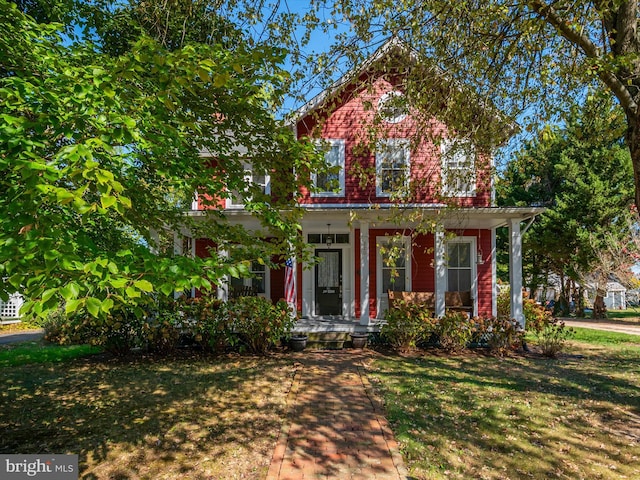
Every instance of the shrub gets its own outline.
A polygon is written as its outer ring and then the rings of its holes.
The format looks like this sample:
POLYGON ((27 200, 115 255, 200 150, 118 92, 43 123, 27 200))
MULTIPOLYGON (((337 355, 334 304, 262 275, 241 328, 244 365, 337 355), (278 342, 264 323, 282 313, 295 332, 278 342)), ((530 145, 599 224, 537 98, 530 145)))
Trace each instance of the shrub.
POLYGON ((90 340, 90 344, 103 346, 107 352, 120 356, 128 354, 133 348, 142 346, 144 343, 144 329, 146 322, 145 318, 138 315, 131 309, 124 307, 120 309, 113 311, 104 319, 96 319, 92 317, 87 317, 87 320, 92 329, 92 337, 90 340))
POLYGON ((445 315, 438 320, 436 328, 436 333, 439 338, 439 343, 442 348, 451 352, 457 352, 466 348, 473 338, 474 335, 475 325, 464 312, 447 311, 445 315))
POLYGON ((190 335, 195 343, 202 347, 202 350, 213 353, 221 353, 237 343, 236 337, 233 332, 227 309, 227 304, 211 295, 207 295, 200 297, 188 299, 183 302, 184 320, 183 318, 184 333, 190 335))
POLYGON ((478 338, 483 338, 492 353, 502 355, 511 350, 515 350, 522 342, 524 337, 524 333, 519 327, 517 321, 508 317, 504 316, 502 317, 480 318, 474 319, 475 327, 474 335, 478 338))
POLYGON ((415 349, 420 342, 426 340, 434 330, 435 326, 435 321, 427 308, 425 304, 397 300, 393 309, 388 310, 385 314, 386 323, 382 325, 381 332, 382 339, 390 344, 392 348, 402 351, 409 351, 415 349))
POLYGON ((271 348, 278 344, 284 338, 288 338, 295 322, 291 309, 286 302, 280 301, 275 305, 269 300, 262 297, 240 297, 228 303, 228 316, 234 333, 241 344, 251 353, 263 355, 271 348))
POLYGON ((44 327, 45 331, 45 339, 53 343, 64 344, 90 344, 96 346, 102 346, 107 351, 115 355, 123 355, 129 352, 133 348, 142 344, 144 320, 135 315, 134 311, 124 308, 113 311, 107 318, 96 318, 84 313, 77 313, 67 316, 62 309, 57 310, 48 317, 44 327))
POLYGON ((571 328, 567 328, 564 322, 550 316, 535 330, 533 330, 537 343, 541 350, 542 354, 548 357, 555 358, 565 349, 567 340, 573 336, 576 332, 571 328))

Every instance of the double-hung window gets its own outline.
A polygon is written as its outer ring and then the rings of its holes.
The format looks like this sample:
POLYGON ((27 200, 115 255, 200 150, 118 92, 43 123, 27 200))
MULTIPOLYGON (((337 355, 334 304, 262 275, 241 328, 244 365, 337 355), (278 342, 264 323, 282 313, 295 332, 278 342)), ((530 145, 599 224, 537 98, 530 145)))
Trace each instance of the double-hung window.
POLYGON ((234 290, 240 290, 244 288, 251 288, 254 294, 261 296, 265 296, 267 289, 267 270, 265 265, 259 262, 253 261, 250 268, 251 276, 244 278, 238 278, 232 277, 230 280, 231 288, 234 290))
POLYGON ((410 154, 409 141, 406 139, 386 139, 378 142, 376 157, 376 195, 380 197, 388 197, 394 195, 405 193, 408 186, 410 163, 410 154))
POLYGON ((469 241, 455 241, 447 243, 447 291, 471 291, 473 284, 473 268, 472 260, 473 255, 472 251, 473 243, 469 241))
POLYGON ((465 197, 474 196, 476 192, 475 151, 469 141, 445 139, 441 144, 442 166, 442 179, 443 195, 451 197, 465 197))
POLYGON ((338 139, 325 139, 318 143, 318 148, 325 152, 325 161, 328 167, 327 171, 320 173, 312 173, 312 179, 315 189, 312 195, 317 197, 344 196, 345 190, 345 141, 338 139))
POLYGON ((241 191, 237 190, 233 190, 229 199, 228 200, 228 207, 233 208, 243 208, 246 201, 251 200, 253 191, 254 194, 257 191, 263 194, 270 194, 270 176, 263 172, 255 171, 253 170, 251 165, 245 165, 244 170, 244 184, 245 188, 241 191))

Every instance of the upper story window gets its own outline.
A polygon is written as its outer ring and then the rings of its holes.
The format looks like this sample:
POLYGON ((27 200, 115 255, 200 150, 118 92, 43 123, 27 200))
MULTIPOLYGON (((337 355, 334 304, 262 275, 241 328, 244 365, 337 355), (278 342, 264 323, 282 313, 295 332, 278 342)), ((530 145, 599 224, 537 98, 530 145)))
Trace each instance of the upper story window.
POLYGON ((408 186, 410 160, 409 141, 406 139, 388 139, 379 141, 376 154, 376 196, 387 197, 400 193, 408 186))
POLYGON ((378 102, 377 108, 380 116, 385 122, 394 124, 403 121, 407 115, 407 110, 406 99, 402 93, 398 91, 390 91, 381 96, 378 102))
POLYGON ((313 185, 317 188, 311 195, 316 197, 337 196, 344 196, 345 192, 345 141, 338 139, 325 139, 318 143, 318 147, 325 151, 325 161, 330 167, 329 171, 321 173, 313 173, 312 177, 313 185))
POLYGON ((444 196, 461 197, 475 196, 476 189, 475 150, 468 141, 444 139, 441 146, 442 162, 442 182, 443 192, 444 196))
POLYGON ((227 207, 232 208, 240 208, 244 207, 246 201, 250 200, 252 196, 252 190, 254 193, 256 188, 261 193, 266 194, 270 194, 270 176, 263 172, 253 171, 251 165, 245 165, 244 174, 245 187, 244 191, 233 190, 230 197, 227 201, 227 207))

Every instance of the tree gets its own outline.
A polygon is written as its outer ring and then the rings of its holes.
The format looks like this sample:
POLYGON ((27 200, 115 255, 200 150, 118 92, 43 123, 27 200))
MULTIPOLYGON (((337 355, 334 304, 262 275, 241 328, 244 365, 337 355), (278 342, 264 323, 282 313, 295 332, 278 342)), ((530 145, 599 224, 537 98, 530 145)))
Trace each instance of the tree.
MULTIPOLYGON (((492 104, 505 118, 526 123, 525 128, 535 128, 543 118, 553 118, 576 98, 582 97, 588 85, 614 95, 624 112, 626 144, 630 151, 634 175, 636 204, 640 205, 640 46, 638 1, 560 1, 534 0, 505 2, 501 0, 494 1, 464 0, 453 2, 439 0, 390 2, 383 0, 343 0, 336 2, 317 0, 313 12, 305 14, 314 27, 320 24, 336 33, 337 41, 329 57, 314 61, 316 68, 337 64, 336 59, 347 56, 356 62, 368 51, 366 47, 391 35, 397 35, 413 48, 432 59, 450 82, 471 88, 483 102, 492 104)), ((434 105, 434 110, 452 129, 472 123, 474 112, 462 113, 470 102, 462 96, 454 96, 450 101, 434 105)), ((437 86, 444 78, 416 78, 414 92, 428 92, 429 88, 419 88, 431 80, 437 86)), ((479 140, 501 133, 485 129, 476 131, 479 140)))
POLYGON ((211 288, 224 275, 237 276, 247 271, 244 257, 198 259, 172 256, 173 251, 154 253, 150 230, 186 230, 217 240, 218 246, 235 245, 250 251, 254 258, 268 260, 273 253, 286 254, 298 237, 297 210, 291 206, 297 195, 293 173, 298 168, 314 168, 319 157, 311 146, 296 140, 294 134, 272 116, 289 75, 279 67, 285 52, 267 46, 238 44, 232 52, 218 45, 189 44, 170 51, 143 33, 122 56, 103 55, 92 43, 62 44, 57 26, 36 23, 5 0, 0 0, 0 71, 5 72, 0 79, 0 276, 7 280, 0 284, 0 296, 19 289, 27 295, 30 311, 42 315, 64 302, 69 313, 84 309, 97 318, 127 304, 140 314, 151 293, 169 295, 175 290, 211 288), (222 214, 196 224, 183 214, 197 189, 225 197, 235 190, 246 191, 247 207, 261 219, 266 238, 254 238, 252 232, 229 227, 222 214), (256 169, 279 172, 282 187, 267 203, 258 188, 244 179, 244 163, 249 157, 256 169), (202 161, 202 151, 209 152, 214 161, 202 161))
POLYGON ((622 111, 615 107, 609 97, 590 96, 584 105, 576 105, 569 110, 564 127, 550 127, 542 131, 538 139, 527 143, 503 172, 497 186, 498 202, 504 206, 538 205, 548 207, 527 232, 524 239, 524 267, 531 291, 544 284, 549 273, 555 274, 561 281, 563 299, 568 298, 569 282, 584 283, 591 274, 602 266, 601 257, 613 245, 629 244, 631 212, 629 208, 633 197, 633 187, 629 154, 623 143, 624 123, 622 111))

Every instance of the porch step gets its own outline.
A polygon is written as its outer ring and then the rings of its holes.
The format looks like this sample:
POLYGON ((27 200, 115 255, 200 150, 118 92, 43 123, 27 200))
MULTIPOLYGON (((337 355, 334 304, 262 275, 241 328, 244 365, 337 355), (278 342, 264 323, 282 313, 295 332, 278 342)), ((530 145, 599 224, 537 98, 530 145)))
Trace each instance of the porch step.
POLYGON ((341 349, 350 346, 351 341, 349 332, 331 331, 327 331, 323 332, 307 332, 306 334, 308 337, 307 344, 307 348, 314 349, 341 349))

